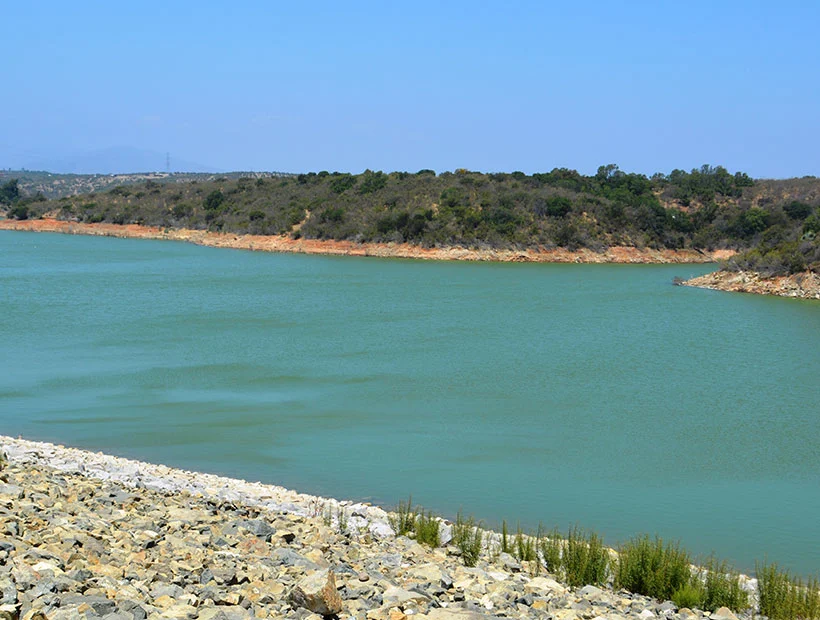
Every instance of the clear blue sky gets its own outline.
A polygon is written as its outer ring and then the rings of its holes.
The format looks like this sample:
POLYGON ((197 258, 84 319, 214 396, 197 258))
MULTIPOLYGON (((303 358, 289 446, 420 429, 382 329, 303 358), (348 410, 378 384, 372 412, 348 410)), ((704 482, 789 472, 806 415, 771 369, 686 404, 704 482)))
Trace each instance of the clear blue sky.
POLYGON ((148 149, 225 170, 331 171, 453 169, 532 172, 567 166, 591 174, 600 164, 617 163, 622 169, 649 173, 712 163, 761 177, 820 175, 820 3, 808 0, 746 1, 428 2, 138 2, 60 2, 7 2, 0 9, 4 91, 0 103, 0 167, 16 167, 23 161, 120 146, 148 149))

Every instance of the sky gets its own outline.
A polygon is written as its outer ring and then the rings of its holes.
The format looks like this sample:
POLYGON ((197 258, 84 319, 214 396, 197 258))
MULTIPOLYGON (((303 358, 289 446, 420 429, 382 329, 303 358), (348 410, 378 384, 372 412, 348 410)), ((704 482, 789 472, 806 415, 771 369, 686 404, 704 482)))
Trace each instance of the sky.
POLYGON ((0 168, 16 168, 116 149, 140 149, 162 154, 157 169, 164 169, 166 151, 172 160, 218 170, 331 171, 454 169, 537 172, 565 166, 590 175, 602 164, 616 163, 624 170, 649 174, 712 164, 766 178, 820 175, 820 3, 806 0, 639 1, 377 2, 176 1, 172 2, 11 1, 0 6, 3 95, 0 100, 0 168))

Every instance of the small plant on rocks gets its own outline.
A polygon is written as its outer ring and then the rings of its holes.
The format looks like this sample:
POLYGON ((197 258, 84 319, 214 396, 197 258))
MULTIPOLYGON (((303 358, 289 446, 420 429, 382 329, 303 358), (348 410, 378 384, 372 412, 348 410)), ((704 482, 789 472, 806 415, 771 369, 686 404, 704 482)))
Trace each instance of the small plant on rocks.
POLYGON ((587 532, 576 526, 569 530, 562 560, 564 578, 570 586, 575 587, 591 584, 596 585, 603 584, 607 579, 609 563, 609 551, 604 547, 602 538, 594 532, 587 532))
POLYGON ((463 564, 468 567, 473 567, 477 564, 480 554, 482 548, 483 536, 480 525, 475 523, 473 517, 465 518, 461 512, 459 512, 454 525, 452 533, 453 544, 460 550, 463 564))
MULTIPOLYGON (((748 594, 742 587, 739 573, 724 561, 719 561, 711 556, 698 572, 703 575, 704 595, 701 608, 711 612, 723 607, 738 611, 747 608, 749 604, 748 594)), ((696 578, 701 579, 700 574, 696 578)))
POLYGON ((440 523, 438 518, 431 512, 426 512, 422 509, 416 516, 413 527, 414 529, 416 541, 434 548, 440 546, 441 542, 440 535, 440 523))
POLYGON ((534 562, 538 560, 535 538, 531 535, 525 535, 519 524, 514 541, 513 555, 520 561, 534 562))
POLYGON ((559 574, 561 567, 561 561, 563 542, 560 534, 557 528, 543 536, 539 536, 539 548, 547 571, 554 574, 559 574))
POLYGON ((678 543, 665 543, 659 536, 652 540, 648 535, 634 537, 620 548, 615 573, 615 586, 635 593, 663 600, 668 600, 685 585, 691 582, 692 573, 690 556, 685 550, 681 549, 678 543))
POLYGON ((412 496, 410 496, 407 502, 399 501, 395 512, 388 517, 389 524, 397 536, 405 536, 415 531, 415 514, 412 508, 412 496))
POLYGON ((783 571, 775 564, 756 565, 756 572, 758 579, 760 614, 767 616, 772 620, 812 620, 820 618, 820 582, 815 578, 811 578, 805 584, 801 579, 792 577, 787 571, 783 571))

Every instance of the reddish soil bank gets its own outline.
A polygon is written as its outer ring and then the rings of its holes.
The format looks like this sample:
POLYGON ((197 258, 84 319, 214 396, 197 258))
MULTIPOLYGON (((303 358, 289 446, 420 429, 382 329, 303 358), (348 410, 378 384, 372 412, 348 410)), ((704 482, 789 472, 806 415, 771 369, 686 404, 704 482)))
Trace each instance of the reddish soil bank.
POLYGON ((701 252, 693 250, 657 250, 615 246, 599 253, 586 249, 571 251, 564 248, 516 250, 470 249, 460 247, 428 248, 402 243, 358 243, 347 241, 296 239, 286 236, 241 235, 185 229, 165 229, 149 226, 70 222, 52 219, 33 220, 0 220, 0 229, 137 238, 162 239, 185 241, 205 246, 261 251, 312 254, 386 257, 444 260, 577 263, 636 263, 659 264, 714 262, 732 255, 732 251, 701 252))

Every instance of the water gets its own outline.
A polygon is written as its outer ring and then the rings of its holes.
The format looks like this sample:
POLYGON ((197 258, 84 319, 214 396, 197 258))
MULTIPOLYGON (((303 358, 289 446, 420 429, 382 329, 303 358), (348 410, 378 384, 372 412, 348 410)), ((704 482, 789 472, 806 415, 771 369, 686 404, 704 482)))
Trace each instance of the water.
POLYGON ((820 386, 819 303, 673 287, 670 280, 709 272, 710 266, 657 266, 478 264, 280 255, 209 249, 180 243, 0 232, 0 431, 187 468, 276 483, 305 492, 393 504, 406 496, 449 516, 461 508, 492 525, 504 518, 527 526, 580 524, 600 531, 613 544, 641 531, 679 539, 696 554, 714 551, 748 571, 765 556, 803 574, 820 570, 820 386))

